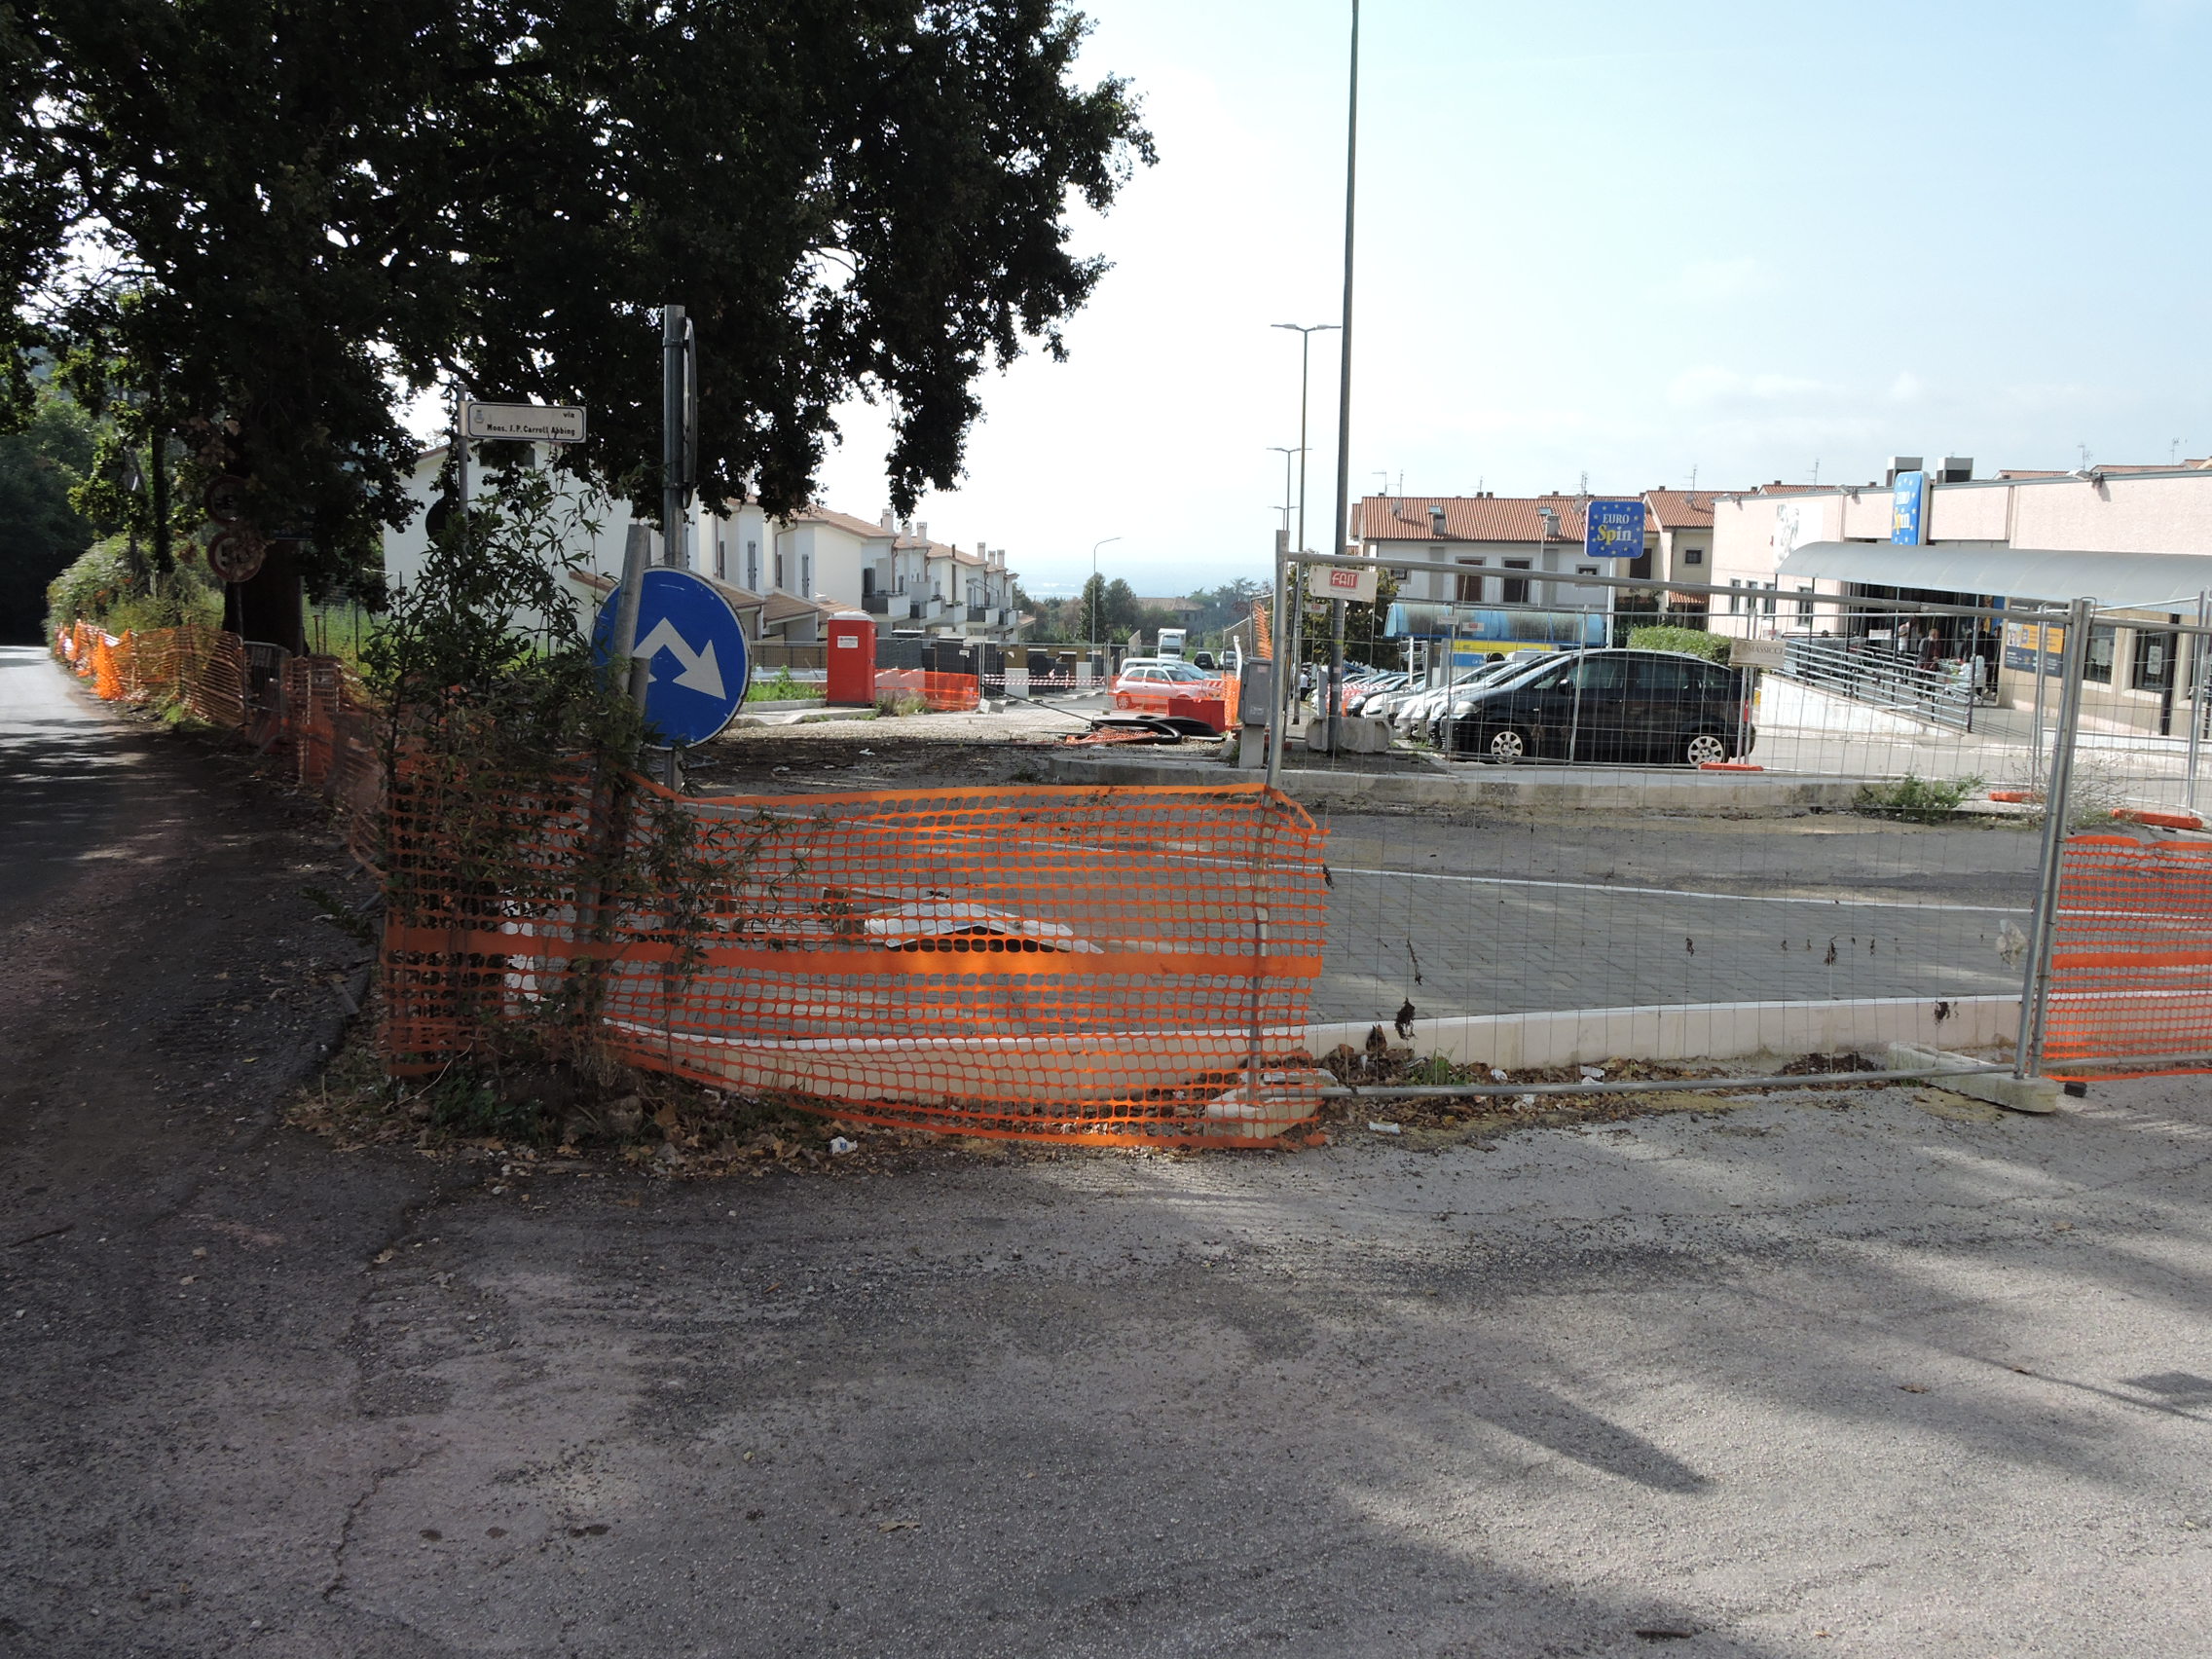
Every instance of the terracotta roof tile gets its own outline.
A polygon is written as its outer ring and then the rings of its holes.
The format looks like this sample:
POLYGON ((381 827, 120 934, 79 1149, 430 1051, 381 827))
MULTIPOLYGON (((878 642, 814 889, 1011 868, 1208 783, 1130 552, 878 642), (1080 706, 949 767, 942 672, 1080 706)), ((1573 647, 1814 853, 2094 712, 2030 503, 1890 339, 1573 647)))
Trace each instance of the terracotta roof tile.
POLYGON ((866 538, 880 538, 893 535, 879 524, 823 507, 807 507, 793 514, 791 521, 794 524, 811 522, 829 525, 866 538))
POLYGON ((1378 497, 1361 499, 1354 518, 1361 539, 1420 541, 1447 540, 1499 542, 1552 540, 1580 542, 1584 534, 1583 505, 1588 498, 1562 495, 1528 498, 1493 497, 1425 498, 1378 497), (1546 528, 1540 510, 1548 505, 1557 515, 1557 531, 1546 528), (1444 510, 1444 535, 1436 535, 1431 508, 1444 510))
POLYGON ((1649 490, 1642 494, 1651 521, 1658 526, 1671 529, 1709 527, 1713 524, 1713 503, 1714 495, 1722 492, 1703 491, 1649 490))

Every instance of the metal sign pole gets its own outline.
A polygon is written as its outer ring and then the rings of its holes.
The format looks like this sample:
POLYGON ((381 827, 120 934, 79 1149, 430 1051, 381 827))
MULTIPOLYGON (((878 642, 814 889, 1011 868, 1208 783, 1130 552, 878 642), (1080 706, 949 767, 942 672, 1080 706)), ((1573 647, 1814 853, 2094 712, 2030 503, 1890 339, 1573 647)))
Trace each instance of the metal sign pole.
POLYGON ((455 396, 454 434, 454 457, 456 464, 456 509, 461 525, 465 527, 468 504, 469 482, 468 478, 467 401, 465 390, 457 385, 455 396))
POLYGON ((2084 682, 2083 671, 2094 600, 2076 599, 2069 609, 2064 652, 2060 671, 2061 698, 2045 804, 2038 895, 2024 978, 2014 1075, 2022 1079, 2040 1076, 2046 1022, 2049 964, 2055 937, 2055 910, 2060 896, 2063 848, 2068 836, 2069 795, 2084 682))
POLYGON ((662 307, 664 403, 662 504, 663 564, 676 568, 683 565, 683 515, 688 480, 684 475, 686 382, 685 361, 687 334, 684 308, 673 304, 662 307))

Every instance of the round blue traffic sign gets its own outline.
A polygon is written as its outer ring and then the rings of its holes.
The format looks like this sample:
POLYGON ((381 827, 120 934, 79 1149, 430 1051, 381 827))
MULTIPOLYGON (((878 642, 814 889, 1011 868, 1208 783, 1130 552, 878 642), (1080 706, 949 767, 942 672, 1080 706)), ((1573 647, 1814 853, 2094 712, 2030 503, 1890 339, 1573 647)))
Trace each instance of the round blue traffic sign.
MULTIPOLYGON (((737 613, 720 592, 695 572, 668 567, 651 567, 645 571, 634 653, 651 663, 645 716, 664 743, 692 745, 708 741, 723 729, 745 699, 749 687, 750 666, 748 647, 737 613)), ((621 594, 619 585, 601 606, 593 632, 595 657, 604 665, 609 656, 621 594)))

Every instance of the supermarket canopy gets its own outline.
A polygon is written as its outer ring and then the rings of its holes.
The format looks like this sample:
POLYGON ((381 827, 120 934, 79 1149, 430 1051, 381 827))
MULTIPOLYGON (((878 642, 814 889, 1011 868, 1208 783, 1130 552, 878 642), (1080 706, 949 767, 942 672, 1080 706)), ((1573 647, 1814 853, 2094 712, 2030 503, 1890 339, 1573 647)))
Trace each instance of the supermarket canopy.
POLYGON ((1958 594, 2060 602, 2089 596, 2103 608, 2173 610, 2194 606, 2199 594, 2212 589, 2212 555, 2045 550, 1991 546, 1954 547, 1878 542, 1812 542, 1790 551, 1777 568, 1777 575, 1826 579, 1958 594))

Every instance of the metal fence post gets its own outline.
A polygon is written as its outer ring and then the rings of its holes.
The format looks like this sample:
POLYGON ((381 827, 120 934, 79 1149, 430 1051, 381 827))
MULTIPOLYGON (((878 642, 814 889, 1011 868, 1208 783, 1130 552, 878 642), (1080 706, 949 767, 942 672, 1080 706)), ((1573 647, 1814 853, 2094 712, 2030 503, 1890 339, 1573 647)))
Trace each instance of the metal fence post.
MULTIPOLYGON (((2187 768, 2184 798, 2184 809, 2194 812, 2196 805, 2198 765, 2206 713, 2207 669, 2212 667, 2212 639, 2200 632, 2192 638, 2190 660, 2190 731, 2187 748, 2187 768)), ((2204 630, 2212 621, 2212 591, 2199 595, 2196 617, 2197 629, 2204 630)))
POLYGON ((2060 704, 2046 789, 2038 894, 2024 976, 2014 1075, 2022 1079, 2040 1075, 2046 1023, 2049 967, 2055 934, 2055 911, 2060 893, 2063 849, 2067 838, 2072 774, 2084 682, 2083 668, 2095 601, 2083 598, 2075 600, 2069 608, 2060 676, 2060 704))

